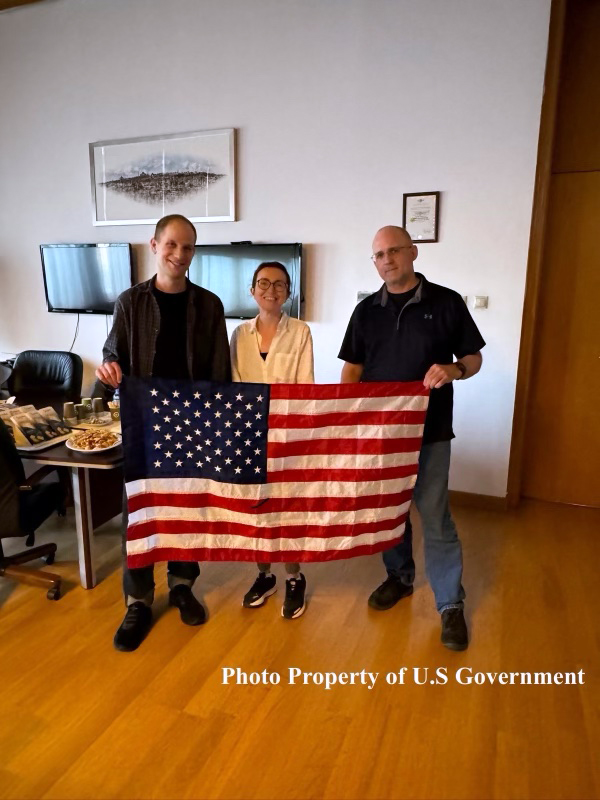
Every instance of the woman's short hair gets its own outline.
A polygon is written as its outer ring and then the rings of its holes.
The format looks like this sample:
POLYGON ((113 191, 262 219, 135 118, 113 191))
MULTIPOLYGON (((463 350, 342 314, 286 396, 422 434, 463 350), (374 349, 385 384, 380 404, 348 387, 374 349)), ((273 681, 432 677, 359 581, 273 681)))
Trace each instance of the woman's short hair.
POLYGON ((285 274, 287 287, 289 293, 291 286, 291 279, 286 267, 282 263, 275 261, 270 261, 260 263, 253 274, 252 283, 252 288, 255 288, 258 274, 262 269, 267 268, 275 268, 281 270, 285 274))

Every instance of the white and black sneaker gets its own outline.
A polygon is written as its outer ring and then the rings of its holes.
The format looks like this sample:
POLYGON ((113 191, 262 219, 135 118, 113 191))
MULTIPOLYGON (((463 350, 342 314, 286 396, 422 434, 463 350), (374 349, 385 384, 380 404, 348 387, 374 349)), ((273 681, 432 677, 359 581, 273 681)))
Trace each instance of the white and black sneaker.
POLYGON ((256 608, 263 605, 268 597, 276 592, 276 575, 260 572, 251 588, 244 597, 243 602, 243 606, 247 608, 256 608))
POLYGON ((303 615, 305 608, 305 601, 306 579, 300 572, 297 577, 290 578, 286 580, 286 594, 284 603, 282 607, 282 616, 288 619, 293 619, 303 615))

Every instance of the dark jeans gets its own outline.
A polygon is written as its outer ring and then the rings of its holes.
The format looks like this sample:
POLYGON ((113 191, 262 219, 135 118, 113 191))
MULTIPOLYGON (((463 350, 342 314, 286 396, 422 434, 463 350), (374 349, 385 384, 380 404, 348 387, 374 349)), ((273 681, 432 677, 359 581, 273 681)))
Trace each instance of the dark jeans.
MULTIPOLYGON (((148 605, 152 604, 154 596, 154 567, 152 566, 131 569, 127 567, 126 556, 126 534, 128 522, 127 497, 124 491, 123 500, 122 553, 123 557, 123 590, 126 604, 141 600, 148 605)), ((170 589, 179 584, 187 585, 191 587, 200 573, 200 565, 196 562, 168 561, 167 572, 168 585, 170 589)))

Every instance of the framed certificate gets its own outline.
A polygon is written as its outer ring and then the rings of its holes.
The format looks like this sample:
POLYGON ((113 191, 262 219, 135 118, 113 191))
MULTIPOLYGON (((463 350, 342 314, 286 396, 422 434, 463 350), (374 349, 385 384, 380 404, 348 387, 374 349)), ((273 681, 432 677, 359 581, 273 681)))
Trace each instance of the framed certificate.
POLYGON ((438 228, 440 191, 436 192, 414 193, 404 193, 403 198, 403 226, 415 243, 438 241, 438 228))

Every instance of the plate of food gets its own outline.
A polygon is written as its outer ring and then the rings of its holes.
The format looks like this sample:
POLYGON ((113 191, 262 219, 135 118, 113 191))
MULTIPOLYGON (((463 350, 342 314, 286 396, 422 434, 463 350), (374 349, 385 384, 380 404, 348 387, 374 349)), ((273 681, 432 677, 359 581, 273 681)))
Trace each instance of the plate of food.
POLYGON ((110 425, 113 421, 109 413, 105 415, 101 416, 94 415, 81 420, 82 424, 96 427, 100 427, 110 425))
POLYGON ((94 430, 87 430, 78 433, 70 437, 66 442, 66 447, 74 451, 88 453, 101 452, 105 452, 120 445, 122 440, 120 435, 108 431, 94 430))

